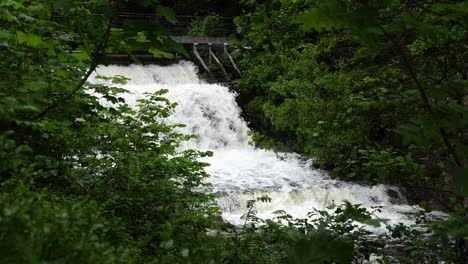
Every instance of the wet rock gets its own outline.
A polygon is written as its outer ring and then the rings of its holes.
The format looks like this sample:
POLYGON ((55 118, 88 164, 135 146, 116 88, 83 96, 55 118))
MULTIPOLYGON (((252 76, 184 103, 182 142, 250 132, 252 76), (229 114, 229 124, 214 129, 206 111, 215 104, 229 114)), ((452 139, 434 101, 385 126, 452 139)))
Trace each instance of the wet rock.
POLYGON ((300 187, 300 184, 296 182, 291 182, 288 184, 292 187, 300 187))
POLYGON ((400 204, 402 203, 400 195, 398 191, 392 189, 388 189, 387 192, 387 194, 390 198, 390 202, 394 204, 400 204))

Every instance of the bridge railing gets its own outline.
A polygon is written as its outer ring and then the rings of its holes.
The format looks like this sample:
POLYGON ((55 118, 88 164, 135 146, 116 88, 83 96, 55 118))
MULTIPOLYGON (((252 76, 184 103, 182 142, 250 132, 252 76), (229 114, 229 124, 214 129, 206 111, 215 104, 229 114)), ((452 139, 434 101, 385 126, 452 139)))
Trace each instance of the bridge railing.
MULTIPOLYGON (((170 23, 162 17, 155 14, 147 13, 129 13, 127 12, 118 14, 117 18, 113 22, 113 27, 120 28, 124 27, 124 22, 127 20, 138 20, 156 24, 156 23, 164 25, 172 35, 182 36, 187 34, 191 28, 192 22, 203 17, 199 16, 194 16, 180 15, 176 16, 178 22, 174 25, 170 23)), ((220 17, 224 27, 229 34, 235 31, 235 26, 232 20, 232 17, 220 17)), ((52 20, 58 22, 62 22, 67 20, 67 17, 53 14, 52 16, 52 20)), ((99 16, 99 13, 94 15, 99 16)))
MULTIPOLYGON (((225 37, 236 29, 231 17, 217 17, 217 22, 222 21, 225 32, 225 36, 208 37, 204 36, 187 36, 188 31, 190 31, 193 21, 204 18, 197 16, 176 16, 178 22, 175 25, 171 24, 162 17, 155 14, 135 13, 120 13, 113 21, 113 27, 122 29, 125 25, 125 21, 134 20, 164 25, 168 30, 172 39, 178 43, 192 46, 192 51, 198 62, 208 73, 212 80, 217 80, 205 62, 200 51, 203 51, 208 58, 208 63, 211 64, 212 59, 218 64, 224 75, 227 81, 232 81, 225 68, 215 53, 217 49, 217 53, 227 57, 232 65, 238 76, 242 78, 242 74, 228 50, 228 45, 238 43, 234 40, 229 40, 225 37)), ((108 54, 108 56, 119 61, 124 60, 129 61, 128 54, 108 54)), ((64 22, 68 18, 64 16, 52 15, 52 20, 58 22, 64 22)), ((154 59, 153 55, 145 54, 134 55, 147 59, 154 59)), ((99 17, 100 14, 93 14, 99 17)))

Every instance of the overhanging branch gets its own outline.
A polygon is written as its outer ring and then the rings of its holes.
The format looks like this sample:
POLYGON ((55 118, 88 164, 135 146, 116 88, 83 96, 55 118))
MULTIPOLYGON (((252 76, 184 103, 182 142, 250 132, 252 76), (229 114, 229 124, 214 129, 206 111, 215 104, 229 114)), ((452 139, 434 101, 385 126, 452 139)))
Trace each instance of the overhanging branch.
POLYGON ((36 121, 42 118, 49 112, 57 107, 63 102, 71 98, 76 92, 82 88, 84 84, 95 69, 97 67, 99 58, 103 54, 109 38, 111 30, 112 20, 111 18, 108 25, 105 33, 104 38, 99 44, 95 52, 91 62, 90 67, 86 73, 77 85, 70 91, 58 100, 45 108, 40 112, 30 117, 28 121, 36 121))

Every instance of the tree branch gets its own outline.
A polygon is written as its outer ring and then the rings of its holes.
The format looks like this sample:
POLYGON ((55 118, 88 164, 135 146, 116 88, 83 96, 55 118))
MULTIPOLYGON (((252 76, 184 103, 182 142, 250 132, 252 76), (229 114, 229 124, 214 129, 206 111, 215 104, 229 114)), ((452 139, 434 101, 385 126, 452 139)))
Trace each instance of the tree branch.
POLYGON ((105 33, 104 38, 99 44, 93 57, 91 62, 90 67, 86 73, 77 85, 73 89, 58 100, 47 107, 40 112, 30 117, 28 121, 36 121, 42 118, 49 112, 60 105, 64 101, 72 97, 76 92, 82 88, 84 84, 95 69, 98 64, 98 60, 102 54, 104 50, 110 35, 112 22, 111 18, 108 25, 105 33))
MULTIPOLYGON (((424 103, 425 107, 431 115, 431 116, 435 116, 435 112, 430 103, 428 97, 424 88, 420 82, 407 56, 406 55, 405 51, 397 41, 393 37, 388 35, 388 34, 382 26, 380 27, 384 34, 388 36, 390 40, 397 50, 402 60, 403 64, 407 70, 416 86, 419 91, 424 103)), ((449 141, 448 135, 445 129, 439 126, 439 131, 444 143, 455 162, 458 167, 462 167, 462 163, 456 154, 456 153, 449 141)))

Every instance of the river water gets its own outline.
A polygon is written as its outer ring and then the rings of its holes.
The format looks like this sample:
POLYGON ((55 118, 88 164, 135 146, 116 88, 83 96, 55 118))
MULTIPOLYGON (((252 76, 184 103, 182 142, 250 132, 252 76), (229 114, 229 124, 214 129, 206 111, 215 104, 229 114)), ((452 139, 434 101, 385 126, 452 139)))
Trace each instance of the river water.
POLYGON ((315 208, 321 210, 334 203, 339 204, 346 200, 354 204, 360 204, 365 207, 383 206, 383 210, 375 215, 392 223, 400 222, 407 223, 413 222, 404 212, 414 212, 418 208, 408 205, 398 189, 394 187, 383 185, 371 186, 332 180, 327 173, 312 167, 313 160, 306 160, 294 153, 276 153, 255 148, 249 144, 248 125, 241 117, 241 111, 235 100, 236 95, 223 85, 209 84, 199 79, 197 75, 197 68, 190 62, 181 61, 180 63, 169 66, 146 65, 116 66, 99 67, 94 75, 89 80, 93 82, 102 82, 95 75, 113 76, 122 75, 132 79, 123 87, 132 92, 124 96, 129 105, 136 106, 136 100, 144 97, 143 93, 164 89, 170 90, 164 97, 178 104, 174 114, 164 122, 186 124, 185 128, 178 128, 179 132, 196 135, 199 137, 184 144, 182 148, 191 148, 205 151, 209 150, 215 152, 213 157, 203 158, 211 165, 205 169, 212 177, 208 179, 213 185, 213 191, 218 194, 218 202, 223 211, 223 218, 234 224, 244 223, 240 218, 245 213, 247 201, 267 194, 272 199, 272 203, 256 203, 257 216, 264 218, 272 218, 275 210, 284 210, 294 217, 304 217, 315 208))

